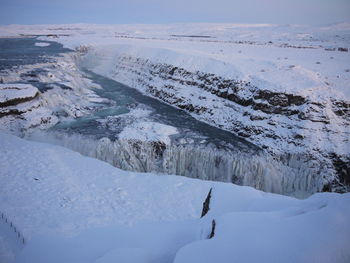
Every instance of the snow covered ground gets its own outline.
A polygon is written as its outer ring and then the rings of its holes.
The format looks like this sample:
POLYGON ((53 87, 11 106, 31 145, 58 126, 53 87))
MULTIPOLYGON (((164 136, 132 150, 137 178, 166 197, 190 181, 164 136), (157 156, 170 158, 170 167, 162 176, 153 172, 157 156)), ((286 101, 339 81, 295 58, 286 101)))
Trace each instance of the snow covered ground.
POLYGON ((5 263, 10 262, 75 262, 124 262, 192 262, 259 262, 348 262, 350 258, 349 244, 350 240, 350 194, 336 194, 326 193, 316 194, 305 200, 261 192, 251 188, 222 183, 197 180, 178 176, 133 173, 120 170, 98 160, 86 157, 62 147, 23 140, 11 135, 0 133, 0 209, 25 237, 26 242, 23 248, 20 239, 17 244, 8 227, 0 218, 0 261, 5 263), (210 188, 213 188, 209 213, 200 219, 202 204, 210 188), (216 223, 214 238, 208 239, 211 231, 213 218, 216 223))

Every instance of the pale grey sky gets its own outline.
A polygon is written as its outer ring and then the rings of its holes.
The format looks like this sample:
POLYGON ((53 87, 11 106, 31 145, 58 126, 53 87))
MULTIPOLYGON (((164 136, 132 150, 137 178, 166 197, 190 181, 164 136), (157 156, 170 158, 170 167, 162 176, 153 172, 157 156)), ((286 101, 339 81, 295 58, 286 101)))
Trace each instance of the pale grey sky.
POLYGON ((325 24, 346 21, 350 21, 350 0, 215 0, 211 1, 203 0, 99 0, 0 0, 0 24, 10 24, 14 23, 21 24, 76 23, 107 23, 111 24, 130 23, 165 23, 188 22, 221 22, 244 23, 272 23, 287 24, 291 23, 308 24, 325 24))

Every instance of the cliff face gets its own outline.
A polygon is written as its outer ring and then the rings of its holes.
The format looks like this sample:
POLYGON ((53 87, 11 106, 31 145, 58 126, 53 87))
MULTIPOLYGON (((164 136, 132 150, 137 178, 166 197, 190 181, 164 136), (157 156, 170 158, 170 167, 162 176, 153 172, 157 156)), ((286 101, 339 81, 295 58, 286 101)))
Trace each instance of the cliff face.
MULTIPOLYGON (((169 63, 169 58, 165 64, 157 58, 146 58, 117 52, 108 60, 109 64, 103 59, 104 66, 96 64, 90 68, 96 72, 138 89, 151 96, 188 112, 198 119, 241 136, 263 148, 275 158, 294 168, 299 168, 301 173, 306 167, 312 170, 315 175, 320 177, 323 185, 319 190, 331 190, 344 191, 349 183, 349 147, 350 101, 330 96, 316 97, 298 93, 290 90, 284 92, 255 85, 248 81, 233 77, 224 76, 208 71, 192 70, 199 67, 182 67, 178 60, 174 60, 174 64, 169 63)), ((92 56, 98 57, 99 53, 95 50, 92 56)))

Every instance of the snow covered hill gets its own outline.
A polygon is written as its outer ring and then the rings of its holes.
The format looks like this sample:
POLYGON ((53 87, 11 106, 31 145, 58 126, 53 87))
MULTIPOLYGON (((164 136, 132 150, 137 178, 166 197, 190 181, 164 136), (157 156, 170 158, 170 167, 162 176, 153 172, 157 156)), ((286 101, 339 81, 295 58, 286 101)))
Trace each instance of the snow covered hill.
POLYGON ((242 262, 269 262, 275 260, 282 262, 347 262, 350 258, 349 246, 350 240, 350 194, 321 193, 304 200, 261 192, 249 187, 243 187, 230 184, 198 180, 177 176, 133 173, 120 170, 96 159, 88 158, 64 148, 47 144, 26 141, 10 135, 0 133, 0 209, 25 237, 25 245, 12 236, 9 224, 0 218, 0 261, 5 263, 14 262, 60 262, 71 263, 106 262, 163 262, 231 262, 236 259, 242 262), (209 204, 209 211, 204 217, 200 218, 203 203, 211 187, 213 188, 209 204), (216 225, 214 230, 212 224, 214 219, 216 225), (208 239, 212 233, 214 238, 208 239))

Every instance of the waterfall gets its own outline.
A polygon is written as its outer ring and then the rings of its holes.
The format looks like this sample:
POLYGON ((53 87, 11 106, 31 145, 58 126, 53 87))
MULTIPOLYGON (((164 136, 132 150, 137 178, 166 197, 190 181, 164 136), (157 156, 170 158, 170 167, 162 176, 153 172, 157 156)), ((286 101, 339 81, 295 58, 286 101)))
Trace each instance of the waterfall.
POLYGON ((60 145, 78 152, 86 156, 92 157, 107 162, 116 167, 126 170, 138 172, 148 172, 178 175, 206 180, 229 182, 240 185, 249 186, 268 192, 304 197, 320 190, 322 183, 320 176, 313 170, 306 166, 302 160, 293 159, 293 167, 288 166, 274 159, 265 153, 244 153, 217 149, 214 145, 199 145, 187 144, 183 145, 165 144, 161 142, 117 139, 113 141, 106 137, 98 139, 77 134, 71 134, 55 132, 37 132, 27 136, 32 140, 60 145))

